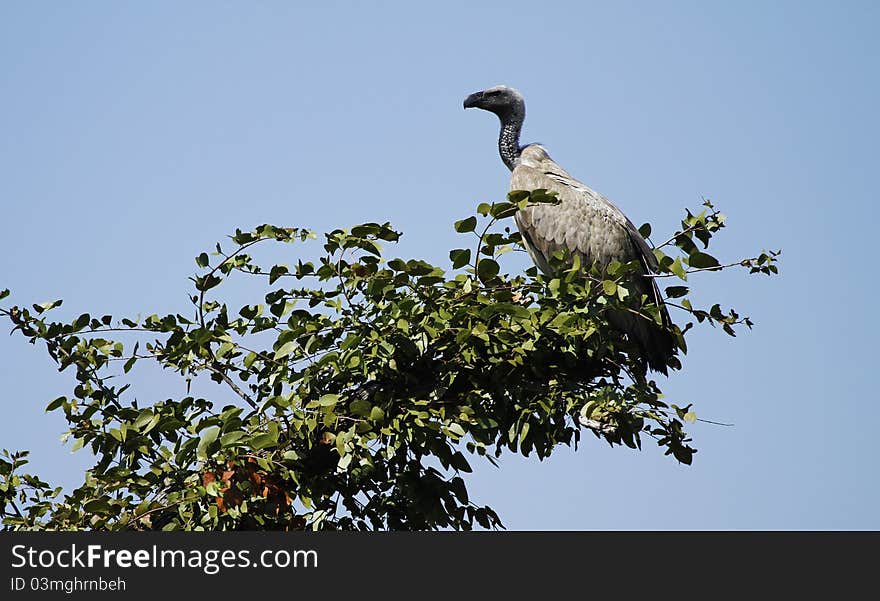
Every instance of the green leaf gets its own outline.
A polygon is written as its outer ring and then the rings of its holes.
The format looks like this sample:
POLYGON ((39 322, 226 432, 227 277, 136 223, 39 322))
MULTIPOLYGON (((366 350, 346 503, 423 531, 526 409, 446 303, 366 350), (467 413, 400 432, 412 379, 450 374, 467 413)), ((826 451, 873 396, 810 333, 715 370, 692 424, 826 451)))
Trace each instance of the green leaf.
POLYGON ((491 281, 494 277, 498 275, 500 268, 497 262, 492 259, 485 258, 479 261, 477 270, 479 279, 484 283, 491 281))
POLYGON ((618 287, 616 282, 609 280, 604 280, 602 283, 603 289, 605 294, 609 296, 614 296, 617 292, 618 287))
POLYGON ((372 406, 370 402, 365 400, 353 400, 349 405, 351 412, 356 415, 363 417, 370 415, 372 406))
POLYGON ((681 279, 683 280, 687 280, 687 274, 683 264, 679 256, 669 267, 670 271, 681 279))
POLYGON ((356 345, 361 341, 361 337, 355 334, 349 334, 345 339, 340 346, 340 350, 344 351, 356 345))
POLYGON ((450 432, 459 437, 463 437, 465 435, 465 431, 461 425, 457 423, 453 422, 448 425, 447 428, 450 432))
POLYGON ((461 452, 455 452, 450 459, 450 465, 456 470, 468 473, 473 472, 472 468, 466 459, 461 452))
POLYGON ((372 235, 376 235, 379 230, 379 224, 371 222, 352 227, 351 230, 351 234, 356 237, 365 238, 372 235))
POLYGON ((207 428, 200 433, 199 441, 197 449, 197 454, 200 459, 206 459, 209 452, 210 448, 217 439, 221 429, 217 426, 212 426, 207 428))
POLYGON ((710 268, 719 266, 718 260, 714 257, 708 254, 697 251, 690 254, 688 258, 688 263, 690 267, 703 269, 704 268, 710 268))
POLYGON ((280 278, 285 275, 289 273, 289 268, 285 265, 275 265, 270 269, 269 284, 271 285, 280 278))
POLYGON ((465 504, 469 503, 468 495, 465 483, 461 477, 456 476, 450 480, 449 487, 460 503, 465 504))
POLYGON ((490 213, 495 219, 503 219, 512 215, 518 210, 516 204, 508 202, 500 202, 498 203, 494 203, 491 208, 490 213))
POLYGON ((45 411, 48 412, 52 411, 62 406, 67 400, 66 396, 62 396, 55 399, 47 405, 45 411))
POLYGON ((686 465, 691 465, 695 451, 689 447, 683 446, 676 446, 672 447, 672 451, 675 458, 682 463, 686 465))
POLYGON ((337 394, 325 394, 316 402, 320 406, 332 406, 337 404, 339 400, 340 396, 337 394))
POLYGON ((668 298, 679 298, 684 296, 688 294, 689 290, 688 286, 670 286, 665 288, 665 293, 668 298))
POLYGON ((455 231, 462 233, 473 232, 476 226, 477 220, 475 216, 472 216, 465 219, 457 221, 454 224, 455 231))
POLYGON ((638 228, 638 230, 640 235, 644 238, 649 238, 652 232, 652 228, 650 223, 645 223, 638 228))
POLYGON ((337 463, 337 469, 341 471, 345 471, 347 469, 353 458, 353 454, 343 454, 339 459, 337 463))
POLYGON ((281 346, 274 354, 274 360, 279 360, 288 356, 298 347, 298 343, 295 341, 289 341, 281 346))
POLYGON ((204 252, 196 257, 196 262, 198 266, 203 268, 209 266, 209 257, 207 253, 204 252))
POLYGON ((40 314, 51 309, 62 305, 63 301, 60 299, 55 301, 41 303, 33 305, 34 310, 39 314, 40 314))
POLYGON ((88 313, 84 313, 79 316, 73 323, 73 330, 77 331, 82 329, 89 325, 91 318, 88 313))
POLYGON ((510 191, 507 195, 508 200, 513 204, 517 204, 529 198, 531 192, 523 190, 513 190, 515 191, 510 191))
POLYGON ((245 432, 239 431, 233 431, 223 434, 220 438, 220 445, 224 448, 230 446, 239 441, 245 436, 245 432))
POLYGON ((196 289, 203 292, 215 287, 221 283, 222 279, 214 274, 209 274, 203 277, 199 277, 195 278, 196 289))
POLYGON ((233 343, 226 341, 228 342, 224 342, 220 345, 215 353, 215 357, 219 359, 226 355, 227 353, 235 348, 235 346, 233 343))
MULTIPOLYGON (((529 204, 556 204, 560 201, 557 192, 545 189, 535 189, 530 192, 529 200, 529 204)), ((519 206, 523 206, 521 202, 519 206)))
POLYGON ((493 314, 498 313, 522 319, 526 319, 531 316, 531 312, 525 307, 519 304, 503 302, 499 302, 488 306, 484 311, 488 311, 487 316, 493 314))
POLYGON ((108 501, 103 498, 89 500, 83 504, 83 510, 91 514, 99 514, 99 515, 111 513, 112 509, 108 501))
POLYGON ((153 410, 148 408, 142 411, 138 416, 133 423, 133 427, 138 430, 152 421, 154 414, 153 410))
POLYGON ((277 435, 273 436, 273 433, 264 433, 254 437, 251 441, 250 446, 253 450, 261 450, 277 446, 278 442, 277 435))
POLYGON ((151 419, 148 424, 142 428, 141 433, 145 434, 149 433, 158 424, 162 417, 163 416, 159 414, 155 414, 151 419))
POLYGON ((245 357, 243 361, 244 367, 249 370, 257 359, 258 359, 258 355, 254 352, 249 352, 245 357))
POLYGON ((471 253, 470 249, 455 249, 450 251, 449 255, 453 269, 458 269, 468 264, 471 259, 471 253))

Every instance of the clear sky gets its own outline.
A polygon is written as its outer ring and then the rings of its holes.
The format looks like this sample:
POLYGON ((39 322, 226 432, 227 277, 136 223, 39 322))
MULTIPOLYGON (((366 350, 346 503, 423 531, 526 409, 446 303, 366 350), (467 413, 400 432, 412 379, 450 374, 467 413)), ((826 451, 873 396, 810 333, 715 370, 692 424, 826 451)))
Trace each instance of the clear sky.
MULTIPOLYGON (((880 403, 870 375, 878 336, 874 247, 880 126, 880 4, 872 2, 445 2, 430 3, 156 2, 1 3, 0 10, 0 197, 2 204, 0 287, 13 289, 12 304, 65 298, 59 317, 85 312, 129 315, 185 311, 194 256, 237 228, 266 222, 324 229, 388 219, 406 233, 396 253, 444 263, 457 238, 450 225, 481 201, 502 199, 510 176, 497 155, 495 116, 461 109, 466 94, 501 82, 521 89, 528 105, 523 141, 540 141, 567 170, 616 202, 637 225, 650 220, 656 233, 672 232, 683 209, 710 197, 730 218, 716 253, 730 259, 769 247, 785 250, 778 279, 722 273, 691 279, 698 298, 722 300, 754 318, 757 328, 734 339, 711 329, 693 334, 683 370, 661 384, 674 402, 693 402, 700 417, 736 424, 731 429, 699 423, 692 430, 699 452, 692 467, 678 465, 647 440, 643 452, 609 447, 586 434, 577 453, 563 447, 548 462, 510 457, 499 468, 481 467, 469 478, 473 499, 494 506, 511 529, 826 529, 880 527, 877 431, 880 403)), ((71 390, 72 373, 57 373, 43 350, 0 335, 0 384, 3 390, 0 447, 32 449, 34 470, 54 483, 77 485, 89 457, 60 446, 63 417, 44 413, 46 402, 71 390)), ((137 396, 145 399, 184 394, 172 375, 135 373, 137 396)))

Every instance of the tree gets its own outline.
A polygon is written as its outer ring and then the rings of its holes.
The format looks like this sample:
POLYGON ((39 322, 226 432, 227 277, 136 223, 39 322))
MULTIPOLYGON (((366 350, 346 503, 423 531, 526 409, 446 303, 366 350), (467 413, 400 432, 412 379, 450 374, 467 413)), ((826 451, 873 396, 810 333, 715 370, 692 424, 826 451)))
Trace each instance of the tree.
MULTIPOLYGON (((502 225, 529 203, 556 201, 551 194, 512 192, 506 202, 479 205, 477 214, 455 223, 455 230, 472 238, 472 245, 450 251, 451 272, 421 260, 383 259, 383 243, 395 243, 401 235, 388 224, 369 223, 327 233, 316 260, 262 268, 249 253, 255 245, 272 243, 314 245, 315 234, 304 229, 264 225, 231 235, 232 248, 198 255, 191 315, 152 315, 140 320, 83 314, 67 323, 48 320, 59 301, 0 310, 31 343, 42 342, 60 370, 73 369, 77 383, 72 393, 49 402, 47 410, 64 412, 73 449, 89 448, 96 458, 82 485, 67 494, 22 469, 28 452, 4 452, 0 464, 2 522, 10 529, 172 530, 177 529, 467 529, 502 525, 494 510, 471 501, 464 478, 475 456, 494 463, 504 450, 545 458, 559 445, 577 445, 583 432, 636 449, 647 436, 678 461, 690 465, 694 452, 684 426, 697 418, 690 406, 667 404, 628 340, 603 319, 608 310, 633 310, 660 324, 657 307, 629 295, 626 283, 636 264, 611 264, 603 271, 558 259, 556 278, 538 274, 534 268, 514 277, 502 272, 499 258, 520 246, 520 234, 502 225), (139 362, 155 362, 188 382, 206 376, 227 388, 213 397, 169 399, 142 406, 119 381, 139 362), (258 278, 266 287, 260 301, 235 311, 216 297, 219 285, 232 276, 258 278)), ((724 216, 707 201, 701 213, 687 213, 677 232, 656 248, 661 277, 681 280, 664 288, 669 304, 694 321, 670 327, 683 354, 686 334, 695 323, 717 325, 729 334, 753 323, 732 309, 693 307, 685 283, 692 273, 742 267, 753 273, 776 274, 777 251, 723 265, 706 251, 713 236, 726 225, 724 216)))

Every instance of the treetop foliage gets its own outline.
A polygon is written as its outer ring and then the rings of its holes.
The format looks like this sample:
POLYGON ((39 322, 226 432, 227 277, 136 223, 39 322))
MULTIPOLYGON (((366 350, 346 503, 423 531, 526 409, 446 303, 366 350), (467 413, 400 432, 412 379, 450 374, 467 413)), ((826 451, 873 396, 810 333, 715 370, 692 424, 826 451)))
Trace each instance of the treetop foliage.
MULTIPOLYGON (((198 256, 189 312, 133 319, 85 313, 68 322, 50 321, 59 301, 0 310, 30 343, 42 342, 58 369, 75 372, 76 384, 70 394, 51 401, 46 410, 62 412, 69 425, 65 440, 95 455, 82 485, 67 493, 22 470, 28 453, 5 451, 0 459, 0 513, 6 528, 127 530, 342 529, 465 529, 502 526, 494 510, 471 499, 464 479, 475 459, 495 462, 506 451, 545 459, 560 445, 577 445, 584 433, 636 449, 648 438, 676 460, 689 465, 695 452, 685 426, 697 419, 692 407, 668 403, 626 337, 608 325, 606 311, 632 310, 661 325, 658 308, 630 294, 626 283, 639 265, 612 263, 604 271, 558 255, 554 278, 530 269, 514 276, 503 271, 504 255, 522 247, 510 217, 532 203, 556 202, 551 193, 512 191, 505 202, 479 204, 476 214, 454 223, 464 243, 450 252, 446 268, 418 259, 389 258, 386 249, 402 235, 389 224, 369 223, 328 232, 315 258, 263 267, 249 253, 256 244, 282 244, 313 248, 317 236, 309 230, 269 225, 235 233, 228 242, 198 256), (192 396, 144 401, 146 390, 135 400, 124 378, 140 362, 155 362, 187 383, 206 376, 223 387, 209 399, 192 396), (253 304, 229 307, 218 294, 224 281, 233 277, 253 278, 262 289, 253 304)), ((711 241, 725 226, 725 216, 707 202, 699 213, 687 212, 677 231, 655 249, 667 302, 688 320, 684 326, 670 325, 683 354, 687 332, 697 324, 717 326, 730 335, 753 322, 730 308, 693 306, 687 281, 695 273, 741 267, 752 273, 776 274, 777 251, 723 265, 707 251, 711 241)), ((646 223, 639 231, 647 238, 652 230, 646 223)))

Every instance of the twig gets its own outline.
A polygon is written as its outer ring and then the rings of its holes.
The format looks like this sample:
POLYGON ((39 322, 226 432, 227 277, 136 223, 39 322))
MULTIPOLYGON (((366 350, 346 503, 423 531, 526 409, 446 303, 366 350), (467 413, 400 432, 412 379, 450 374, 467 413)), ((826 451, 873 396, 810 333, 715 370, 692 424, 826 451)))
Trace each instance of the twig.
POLYGON ((475 275, 479 281, 478 269, 478 265, 480 260, 480 254, 483 241, 485 236, 494 223, 498 221, 497 217, 493 217, 486 226, 481 234, 479 235, 474 259, 474 265, 475 275))
POLYGON ((149 510, 139 515, 135 515, 132 520, 138 521, 151 514, 160 511, 174 507, 183 503, 198 500, 199 496, 195 496, 190 498, 186 498, 176 502, 149 510))
POLYGON ((14 500, 9 500, 9 504, 11 505, 15 512, 17 516, 27 524, 27 520, 17 506, 14 500))
POLYGON ((658 249, 670 244, 670 243, 674 242, 677 237, 687 234, 699 228, 703 224, 697 223, 688 227, 681 231, 676 233, 670 238, 660 245, 655 247, 658 249))
MULTIPOLYGON (((744 259, 746 260, 737 261, 729 264, 712 266, 712 267, 697 268, 685 270, 685 274, 690 274, 703 271, 716 271, 736 266, 741 266, 750 259, 744 259)), ((678 277, 677 274, 671 273, 656 274, 652 273, 650 274, 641 274, 645 277, 651 278, 678 277)))
POLYGON ((216 374, 237 394, 244 400, 254 409, 256 410, 258 407, 257 403, 234 382, 225 372, 214 367, 206 363, 203 367, 216 374))
POLYGON ((715 425, 727 427, 732 427, 736 424, 718 422, 710 420, 699 418, 697 418, 697 422, 698 421, 715 425))
MULTIPOLYGON (((223 254, 224 260, 217 264, 204 278, 206 280, 230 260, 236 257, 246 249, 259 242, 266 240, 268 238, 258 238, 242 245, 233 253, 229 255, 223 254)), ((198 311, 200 323, 202 328, 205 329, 204 309, 203 307, 204 303, 205 291, 204 287, 200 292, 198 311)))
POLYGON ((163 331, 139 327, 126 328, 112 327, 82 330, 65 336, 93 334, 99 334, 105 332, 143 332, 164 333, 163 331))
MULTIPOLYGON (((232 269, 247 275, 271 277, 271 273, 264 271, 249 271, 238 266, 234 266, 232 269)), ((275 278, 288 277, 294 277, 298 279, 309 277, 320 277, 315 273, 304 274, 300 273, 289 273, 276 274, 275 278)))
POLYGON ((343 281, 341 271, 341 264, 343 260, 345 252, 344 248, 341 253, 339 258, 336 263, 336 275, 339 282, 339 289, 342 293, 348 304, 350 310, 354 306, 343 281))
POLYGON ((601 434, 609 435, 614 434, 617 430, 616 426, 581 416, 577 419, 581 425, 601 434))
POLYGON ((287 366, 287 363, 278 361, 272 358, 268 355, 261 351, 257 351, 244 346, 236 342, 232 343, 239 349, 246 352, 255 354, 259 358, 264 361, 270 362, 280 366, 287 366))

